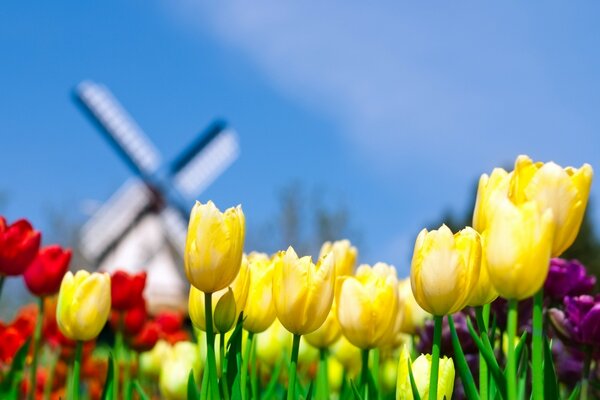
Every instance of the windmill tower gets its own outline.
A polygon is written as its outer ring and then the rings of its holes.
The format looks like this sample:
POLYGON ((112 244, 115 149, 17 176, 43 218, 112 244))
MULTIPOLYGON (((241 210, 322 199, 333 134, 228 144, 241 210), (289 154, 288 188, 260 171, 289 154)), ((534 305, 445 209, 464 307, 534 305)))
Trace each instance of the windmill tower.
POLYGON ((134 176, 125 182, 106 203, 101 206, 83 227, 80 233, 80 242, 82 253, 91 264, 100 270, 110 272, 119 269, 135 272, 145 270, 147 274, 146 297, 151 311, 165 308, 186 309, 188 287, 183 272, 183 256, 188 218, 194 199, 220 175, 239 155, 237 134, 222 121, 215 121, 190 144, 171 163, 163 163, 158 151, 145 134, 105 86, 85 80, 75 88, 75 99, 132 171, 134 176))

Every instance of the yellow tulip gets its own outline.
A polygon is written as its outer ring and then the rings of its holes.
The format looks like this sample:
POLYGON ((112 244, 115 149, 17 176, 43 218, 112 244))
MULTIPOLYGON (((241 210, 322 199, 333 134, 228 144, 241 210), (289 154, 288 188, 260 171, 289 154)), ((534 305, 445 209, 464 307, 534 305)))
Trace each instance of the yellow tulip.
POLYGON ((399 297, 400 311, 402 315, 400 331, 404 333, 412 335, 416 334, 418 328, 422 327, 424 324, 426 319, 430 319, 431 315, 421 308, 417 302, 413 294, 409 277, 399 282, 399 297))
POLYGON ((183 400, 187 399, 187 387, 190 371, 193 370, 196 383, 200 378, 200 359, 198 349, 196 344, 189 342, 182 341, 175 344, 167 356, 163 361, 159 379, 159 387, 162 398, 169 400, 183 400))
POLYGON ((571 167, 563 168, 552 162, 544 163, 534 163, 529 157, 522 155, 516 159, 514 174, 511 181, 509 196, 515 205, 534 200, 539 206, 542 212, 548 209, 552 210, 555 223, 555 230, 552 249, 552 256, 556 257, 562 254, 575 240, 582 222, 589 196, 593 172, 592 167, 586 163, 579 169, 571 167))
POLYGON ((420 232, 416 240, 411 267, 411 285, 417 303, 425 310, 434 315, 441 316, 454 313, 465 307, 474 288, 478 281, 481 261, 481 243, 479 234, 473 229, 468 227, 453 235, 449 228, 444 225, 437 230, 429 232, 425 229, 420 232))
POLYGON ((96 338, 108 319, 111 307, 111 286, 109 273, 90 273, 84 270, 80 270, 74 275, 68 270, 62 281, 59 293, 56 314, 57 322, 61 332, 67 337, 73 340, 86 341, 96 338))
MULTIPOLYGON (((230 319, 230 316, 222 315, 217 316, 217 312, 220 310, 225 313, 234 315, 232 324, 227 328, 227 323, 220 326, 213 324, 216 328, 226 329, 222 330, 217 329, 216 332, 223 333, 232 329, 236 321, 240 314, 245 308, 249 291, 249 287, 251 279, 251 272, 248 266, 248 259, 244 257, 238 274, 229 287, 212 294, 213 322, 219 319, 230 319), (230 287, 233 293, 234 303, 230 302, 226 295, 229 291, 230 287), (220 302, 227 302, 228 306, 220 302), (231 307, 234 306, 232 312, 231 307)), ((205 294, 191 285, 188 305, 190 317, 194 326, 204 331, 206 330, 205 315, 205 294)))
POLYGON ((266 330, 255 336, 256 346, 256 355, 257 359, 266 364, 272 366, 274 366, 281 357, 291 352, 292 336, 276 318, 273 323, 266 330))
POLYGON ((251 332, 256 333, 262 332, 270 326, 271 326, 276 317, 275 310, 272 299, 273 264, 269 258, 265 254, 251 253, 248 257, 248 263, 250 271, 250 282, 248 296, 244 310, 244 320, 243 325, 245 329, 251 332))
POLYGON ((338 320, 344 335, 352 344, 363 349, 373 348, 382 344, 388 331, 393 328, 398 305, 397 287, 398 283, 395 268, 383 263, 377 263, 372 268, 367 265, 360 265, 355 276, 343 276, 337 278, 337 293, 336 302, 338 320))
POLYGON ((342 335, 330 348, 331 355, 339 362, 342 364, 344 369, 351 375, 356 375, 361 367, 361 350, 347 340, 345 336, 342 335))
POLYGON ((509 173, 501 168, 495 168, 490 175, 484 174, 480 177, 473 217, 473 228, 480 233, 483 233, 487 226, 493 212, 493 203, 496 197, 506 197, 508 194, 512 173, 509 173))
MULTIPOLYGON (((431 355, 426 355, 422 354, 413 362, 410 361, 410 356, 406 347, 403 347, 399 361, 396 391, 396 400, 412 400, 413 397, 409 374, 408 363, 411 362, 411 367, 413 376, 420 398, 425 399, 429 397, 429 389, 431 365, 431 355)), ((454 386, 455 371, 454 367, 453 360, 444 356, 439 361, 437 399, 441 400, 446 399, 451 399, 454 386)))
POLYGON ((507 199, 501 199, 495 205, 496 210, 489 227, 486 232, 484 253, 487 263, 487 268, 491 282, 498 293, 504 298, 522 300, 535 294, 542 286, 548 273, 554 227, 554 222, 551 209, 541 213, 536 202, 527 202, 517 206, 507 199))
POLYGON ((357 249, 353 246, 351 244, 349 240, 340 240, 332 243, 328 241, 323 244, 320 251, 320 259, 330 252, 333 252, 335 256, 336 268, 336 272, 337 276, 352 275, 356 266, 357 254, 357 249))
POLYGON ((482 247, 482 252, 480 272, 478 281, 471 293, 468 304, 470 306, 482 306, 490 303, 498 297, 498 293, 495 289, 490 279, 485 253, 485 241, 486 231, 481 235, 482 247))
POLYGON ((277 317, 286 329, 296 335, 303 335, 314 331, 322 325, 328 315, 333 301, 335 277, 335 263, 333 254, 329 254, 314 264, 309 256, 299 258, 290 246, 287 251, 279 253, 274 260, 273 291, 274 304, 277 317))
POLYGON ((334 302, 328 315, 323 324, 315 331, 304 336, 304 339, 311 345, 320 349, 326 348, 333 344, 341 336, 341 329, 337 320, 336 305, 334 302))
POLYGON ((198 202, 193 207, 190 218, 186 244, 184 261, 187 278, 196 289, 206 293, 213 293, 228 287, 238 274, 241 265, 245 234, 245 218, 240 206, 228 209, 222 214, 210 200, 206 205, 198 202))
POLYGON ((171 351, 171 346, 167 341, 160 339, 151 350, 141 353, 139 359, 139 366, 141 374, 144 376, 155 379, 159 377, 163 361, 167 358, 171 351))

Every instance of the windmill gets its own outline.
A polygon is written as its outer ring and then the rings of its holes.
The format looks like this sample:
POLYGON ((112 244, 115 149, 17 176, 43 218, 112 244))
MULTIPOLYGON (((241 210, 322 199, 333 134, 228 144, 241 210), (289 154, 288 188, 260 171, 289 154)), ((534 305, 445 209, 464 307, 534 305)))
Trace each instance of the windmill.
POLYGON ((195 198, 219 176, 239 155, 237 134, 222 121, 215 121, 190 144, 171 163, 163 163, 158 151, 146 135, 105 86, 86 80, 76 87, 74 98, 133 172, 134 176, 125 182, 94 214, 80 230, 80 243, 82 255, 99 270, 110 272, 116 269, 124 269, 133 272, 147 270, 146 296, 151 310, 166 308, 185 309, 188 286, 183 278, 182 263, 189 212, 195 198))

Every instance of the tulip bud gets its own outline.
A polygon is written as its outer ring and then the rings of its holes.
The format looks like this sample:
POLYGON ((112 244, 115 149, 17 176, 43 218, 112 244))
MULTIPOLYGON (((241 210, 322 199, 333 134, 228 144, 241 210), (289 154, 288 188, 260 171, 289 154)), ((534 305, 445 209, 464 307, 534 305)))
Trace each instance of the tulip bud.
POLYGON ((311 258, 307 256, 299 258, 291 246, 286 252, 280 252, 274 259, 273 294, 275 308, 277 317, 285 328, 294 334, 303 335, 314 331, 322 325, 330 310, 333 300, 335 272, 334 256, 330 253, 324 258, 319 260, 317 264, 313 264, 311 258))
MULTIPOLYGON (((224 296, 231 290, 233 292, 234 304, 228 300, 222 307, 226 307, 221 311, 233 312, 233 322, 230 328, 224 331, 218 329, 226 327, 225 321, 221 320, 222 325, 218 326, 214 325, 217 332, 224 333, 231 329, 237 318, 244 309, 248 294, 251 277, 251 273, 248 267, 248 262, 245 256, 241 267, 237 276, 229 288, 224 289, 217 292, 212 295, 213 316, 213 322, 216 322, 216 307, 224 296)), ((198 329, 206 330, 205 313, 205 294, 191 285, 189 300, 189 311, 192 322, 198 329)), ((223 314, 222 317, 227 317, 223 314)))
POLYGON ((143 294, 146 282, 146 272, 140 272, 136 274, 132 274, 122 270, 116 270, 111 277, 111 294, 112 304, 111 306, 114 310, 121 311, 129 310, 144 301, 143 294))
POLYGON ((548 273, 554 225, 551 209, 541 214, 537 204, 531 201, 517 206, 507 199, 502 199, 496 203, 496 210, 486 233, 484 253, 488 265, 487 269, 492 283, 497 292, 504 298, 522 300, 535 294, 542 286, 548 273))
POLYGON ((362 349, 373 348, 382 344, 388 331, 393 328, 398 306, 397 282, 396 271, 393 267, 383 263, 377 263, 372 268, 367 265, 362 265, 357 269, 356 276, 343 276, 337 278, 337 296, 336 300, 338 320, 344 335, 352 344, 362 349))
MULTIPOLYGON (((439 359, 437 395, 437 400, 451 399, 454 386, 455 371, 452 359, 445 356, 439 359)), ((412 372, 419 395, 423 399, 428 398, 429 394, 429 389, 431 366, 431 355, 427 354, 421 354, 411 365, 412 372)), ((412 400, 413 397, 408 366, 410 359, 407 348, 403 347, 398 366, 398 372, 396 398, 398 400, 412 400)))
POLYGON ((325 257, 330 252, 334 252, 336 267, 336 276, 351 275, 354 273, 354 269, 356 265, 357 255, 357 249, 353 246, 351 244, 349 240, 340 240, 332 243, 328 241, 323 244, 320 251, 320 258, 325 257))
POLYGON ((341 329, 337 319, 337 315, 335 302, 334 302, 328 315, 323 324, 315 331, 304 336, 304 339, 311 345, 317 348, 322 349, 326 348, 333 344, 341 336, 341 329))
POLYGON ((74 276, 70 271, 64 276, 60 288, 56 313, 57 322, 60 330, 67 337, 74 340, 86 341, 97 337, 107 320, 109 315, 111 302, 110 285, 110 276, 106 273, 90 273, 84 270, 80 270, 74 276))
POLYGON ((3 217, 0 217, 0 275, 15 276, 22 274, 36 256, 40 245, 41 236, 40 232, 34 230, 31 225, 27 220, 22 219, 15 222, 11 225, 7 226, 6 221, 3 217))
POLYGON ((54 294, 59 290, 61 282, 68 269, 71 258, 71 249, 63 250, 59 245, 51 245, 40 250, 35 258, 24 272, 24 281, 30 292, 37 296, 42 297, 54 294))
POLYGON ((275 310, 272 299, 273 287, 272 289, 273 275, 273 264, 266 255, 251 253, 248 257, 248 264, 250 271, 250 283, 244 313, 245 318, 243 324, 244 328, 250 332, 257 333, 264 331, 271 325, 275 319, 275 310))
POLYGON ((197 289, 206 293, 213 293, 226 288, 231 284, 237 275, 241 265, 245 234, 245 219, 241 207, 231 208, 221 213, 210 200, 207 204, 196 203, 192 210, 189 223, 184 260, 186 274, 191 284, 197 289))
POLYGON ((214 318, 215 327, 217 332, 226 332, 233 328, 234 324, 236 320, 236 306, 235 299, 232 289, 228 288, 226 293, 220 298, 215 307, 214 318))
POLYGON ((420 232, 416 240, 411 267, 411 284, 415 298, 420 306, 431 314, 441 316, 454 313, 465 307, 474 288, 478 281, 481 261, 481 243, 479 235, 476 231, 468 227, 453 235, 445 224, 440 229, 429 232, 425 229, 420 232))
POLYGON ((399 282, 399 301, 400 311, 402 315, 400 331, 404 333, 412 335, 416 334, 418 328, 422 327, 427 319, 431 317, 431 315, 421 308, 417 302, 413 294, 409 277, 399 282))

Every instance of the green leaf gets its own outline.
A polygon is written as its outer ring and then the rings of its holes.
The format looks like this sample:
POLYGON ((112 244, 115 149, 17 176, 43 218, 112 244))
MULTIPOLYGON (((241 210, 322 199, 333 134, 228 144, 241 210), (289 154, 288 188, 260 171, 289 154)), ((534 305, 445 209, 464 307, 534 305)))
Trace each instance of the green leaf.
POLYGON ((471 400, 479 399, 479 395, 471 372, 468 365, 458 337, 456 331, 453 319, 451 315, 448 315, 448 322, 451 334, 452 343, 455 355, 457 369, 464 388, 466 397, 471 400))
POLYGON ((239 354, 241 357, 242 347, 243 325, 243 320, 244 318, 243 313, 240 313, 235 327, 231 335, 227 344, 227 352, 226 356, 227 362, 226 381, 229 386, 229 388, 234 381, 240 368, 237 363, 237 358, 239 354))
MULTIPOLYGON (((363 398, 360 394, 360 392, 354 380, 351 380, 350 382, 354 396, 354 399, 357 400, 363 400, 363 398)), ((414 399, 417 400, 421 400, 419 399, 414 399)))
POLYGON ((568 399, 569 400, 574 400, 579 399, 580 395, 581 387, 581 383, 578 383, 573 390, 570 395, 568 399))
POLYGON ((103 389, 101 397, 102 400, 109 400, 113 397, 115 362, 112 353, 109 353, 108 364, 107 372, 103 389))
POLYGON ((17 387, 22 377, 25 364, 25 360, 30 346, 31 338, 29 338, 19 349, 15 355, 11 364, 10 370, 0 385, 0 393, 9 394, 9 393, 14 394, 16 399, 16 393, 17 387))
POLYGON ((544 335, 544 399, 549 400, 559 400, 559 384, 557 380, 557 376, 553 360, 553 357, 550 343, 546 335, 544 335))
POLYGON ((265 394, 260 398, 265 399, 270 399, 274 398, 274 394, 284 361, 284 357, 280 357, 275 366, 271 375, 271 377, 266 387, 265 394))
POLYGON ((198 387, 195 381, 193 368, 192 370, 191 368, 188 376, 187 393, 187 399, 190 400, 194 399, 195 400, 200 398, 200 394, 198 391, 198 387))
POLYGON ((305 399, 307 400, 311 400, 312 399, 313 389, 313 381, 311 381, 311 382, 308 389, 305 399))
POLYGON ((150 399, 141 386, 141 384, 136 380, 133 381, 133 386, 135 390, 138 394, 141 400, 150 400, 150 399))
POLYGON ((467 318, 467 325, 470 335, 477 346, 481 354, 484 358, 488 366, 488 368, 491 373, 492 377, 495 382, 496 387, 502 398, 507 398, 506 383, 506 379, 502 371, 499 366, 487 335, 484 335, 482 340, 477 333, 474 328, 470 318, 467 318))
POLYGON ((242 396, 241 392, 240 375, 238 374, 235 378, 233 384, 231 396, 231 400, 241 400, 242 396))
POLYGON ((412 370, 411 359, 407 360, 408 366, 409 378, 411 386, 411 388, 413 396, 413 400, 420 400, 420 395, 416 384, 415 381, 412 370))
POLYGON ((520 338, 515 349, 515 358, 517 361, 521 359, 521 356, 527 340, 528 334, 525 330, 520 338))
POLYGON ((519 399, 525 399, 525 393, 527 389, 528 363, 529 357, 528 353, 528 349, 529 348, 525 347, 522 352, 522 357, 517 359, 517 386, 519 399))

